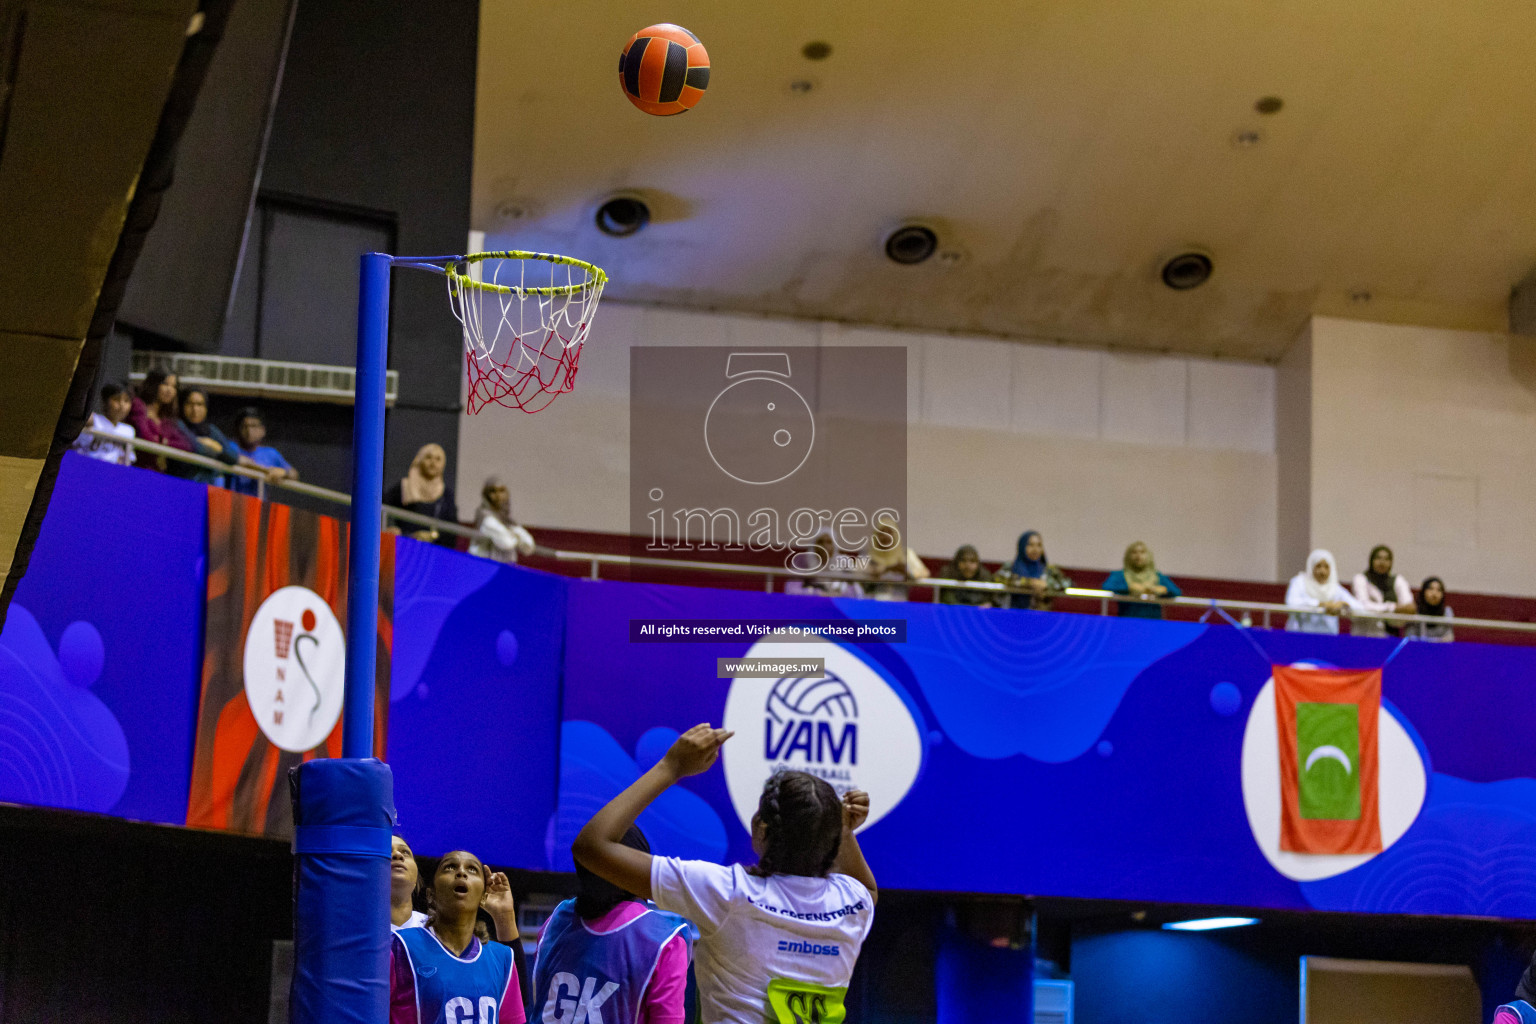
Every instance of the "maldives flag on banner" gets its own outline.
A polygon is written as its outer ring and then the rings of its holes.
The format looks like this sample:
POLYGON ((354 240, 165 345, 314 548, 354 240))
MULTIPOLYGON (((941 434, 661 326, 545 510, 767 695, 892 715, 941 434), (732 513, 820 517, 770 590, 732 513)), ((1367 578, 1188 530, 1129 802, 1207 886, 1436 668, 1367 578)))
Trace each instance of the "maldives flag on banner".
MULTIPOLYGON (((293 834, 286 770, 313 757, 339 757, 346 645, 354 639, 345 636, 349 524, 328 517, 212 487, 208 489, 207 588, 202 685, 186 824, 287 838, 293 834)), ((389 688, 394 551, 393 536, 384 535, 381 548, 380 600, 377 634, 362 640, 377 644, 374 753, 383 756, 389 688)))
POLYGON ((1281 850, 1311 854, 1351 854, 1374 853, 1382 851, 1379 815, 1377 731, 1381 689, 1381 670, 1324 670, 1274 666, 1282 803, 1281 850))

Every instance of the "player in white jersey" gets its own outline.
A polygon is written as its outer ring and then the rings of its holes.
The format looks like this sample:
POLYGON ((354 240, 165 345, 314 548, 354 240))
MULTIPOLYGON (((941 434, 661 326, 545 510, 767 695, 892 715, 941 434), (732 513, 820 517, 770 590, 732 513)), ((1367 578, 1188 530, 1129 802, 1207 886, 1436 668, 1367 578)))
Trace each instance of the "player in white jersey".
POLYGON ((785 1024, 813 1020, 836 1024, 845 1018, 844 997, 858 954, 872 923, 878 887, 853 832, 868 817, 868 794, 852 790, 840 800, 828 782, 803 772, 780 771, 767 781, 752 823, 752 844, 760 860, 751 868, 658 857, 622 845, 622 836, 646 807, 679 779, 707 771, 732 733, 702 723, 682 735, 659 763, 596 814, 576 837, 572 852, 578 863, 620 888, 652 899, 659 908, 686 916, 696 925, 695 968, 703 1019, 713 1024, 785 1024))

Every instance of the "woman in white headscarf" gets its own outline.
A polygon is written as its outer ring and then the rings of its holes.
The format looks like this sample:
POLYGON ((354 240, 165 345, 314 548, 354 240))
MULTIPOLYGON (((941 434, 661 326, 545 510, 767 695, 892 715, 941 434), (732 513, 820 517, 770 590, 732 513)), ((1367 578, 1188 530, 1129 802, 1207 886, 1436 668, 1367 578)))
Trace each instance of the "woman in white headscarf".
POLYGON ((883 512, 876 519, 871 539, 871 548, 866 571, 875 582, 864 587, 865 596, 876 600, 907 601, 909 588, 904 583, 927 578, 932 574, 918 555, 904 543, 898 524, 891 514, 883 512))
POLYGON ((482 500, 475 516, 475 524, 480 535, 470 544, 469 553, 474 555, 508 563, 515 563, 519 554, 526 556, 533 553, 535 546, 533 536, 513 519, 508 487, 497 477, 493 476, 486 479, 482 488, 482 500))
POLYGON ((1284 602, 1292 608, 1317 609, 1323 614, 1289 614, 1285 628, 1290 631, 1339 634, 1339 621, 1337 617, 1345 608, 1361 609, 1360 601, 1339 583, 1335 560, 1330 552, 1319 548, 1308 556, 1306 569, 1291 579, 1284 602))

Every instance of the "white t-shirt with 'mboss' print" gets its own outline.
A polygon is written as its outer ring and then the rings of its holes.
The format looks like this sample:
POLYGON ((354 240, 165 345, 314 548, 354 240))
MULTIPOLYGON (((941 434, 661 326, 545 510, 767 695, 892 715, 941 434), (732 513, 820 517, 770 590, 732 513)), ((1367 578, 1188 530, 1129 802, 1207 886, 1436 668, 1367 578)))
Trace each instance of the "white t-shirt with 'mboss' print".
POLYGON ((825 878, 777 874, 764 879, 747 873, 740 865, 723 866, 707 862, 655 857, 652 862, 652 897, 660 908, 683 915, 696 925, 695 966, 702 1017, 709 1024, 760 1024, 774 1019, 766 998, 769 981, 781 978, 840 988, 848 986, 860 949, 872 926, 874 906, 869 889, 850 876, 835 873, 825 878))

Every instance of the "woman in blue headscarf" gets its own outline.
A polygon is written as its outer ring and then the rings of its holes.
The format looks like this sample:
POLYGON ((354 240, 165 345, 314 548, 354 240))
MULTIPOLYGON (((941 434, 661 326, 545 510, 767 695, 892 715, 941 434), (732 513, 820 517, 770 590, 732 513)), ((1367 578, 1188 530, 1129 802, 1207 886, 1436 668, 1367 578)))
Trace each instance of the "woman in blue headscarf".
POLYGON ((1025 589, 1030 592, 1010 595, 1009 606, 1016 609, 1049 610, 1054 596, 1053 592, 1064 590, 1073 584, 1056 566, 1049 563, 1043 544, 1043 539, 1038 531, 1024 531, 1018 541, 1016 559, 999 573, 1008 578, 1004 581, 1025 589))

